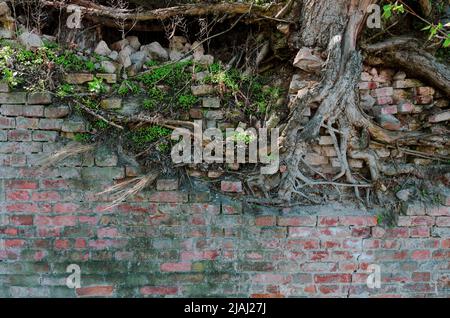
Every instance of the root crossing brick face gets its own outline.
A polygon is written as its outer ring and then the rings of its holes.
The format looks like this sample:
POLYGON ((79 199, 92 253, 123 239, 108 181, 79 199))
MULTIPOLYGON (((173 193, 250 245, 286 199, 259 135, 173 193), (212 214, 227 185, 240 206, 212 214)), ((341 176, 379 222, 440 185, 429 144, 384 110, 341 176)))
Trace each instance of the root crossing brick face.
MULTIPOLYGON (((60 130, 74 132, 86 130, 85 122, 68 120, 68 106, 45 105, 50 96, 32 97, 28 95, 3 93, 0 104, 0 247, 0 273, 12 278, 0 283, 0 296, 85 297, 189 297, 218 295, 240 297, 361 297, 413 297, 446 296, 444 286, 450 259, 450 196, 443 193, 440 198, 442 205, 405 204, 394 227, 385 227, 377 222, 377 217, 367 212, 319 211, 318 215, 307 214, 301 208, 253 210, 235 198, 218 198, 213 191, 194 189, 187 191, 180 188, 176 179, 161 179, 156 182, 157 191, 145 191, 114 208, 107 208, 110 199, 95 195, 107 185, 142 173, 137 169, 125 168, 120 158, 97 153, 84 161, 73 160, 45 171, 38 170, 36 164, 39 158, 60 148, 64 137, 60 130), (75 290, 62 287, 68 261, 82 267, 82 287, 75 290), (371 263, 382 267, 383 288, 369 290, 365 283, 371 263), (38 276, 42 277, 42 284, 35 284, 38 276)), ((421 102, 435 96, 437 102, 442 99, 421 83, 399 77, 392 86, 388 86, 389 73, 367 73, 359 85, 361 94, 367 97, 369 109, 389 109, 396 116, 378 119, 388 127, 400 129, 403 123, 395 118, 417 113, 416 97, 421 102)), ((331 136, 321 136, 317 147, 305 156, 305 160, 314 167, 330 167, 336 159, 331 136)), ((220 183, 223 192, 243 193, 241 181, 228 180, 220 183)), ((430 122, 444 122, 448 116, 445 106, 425 117, 430 122)), ((90 74, 69 75, 75 83, 91 79, 90 74)), ((197 87, 195 92, 200 96, 207 95, 212 87, 197 87)), ((364 162, 349 161, 353 170, 366 166, 364 162)), ((379 157, 388 158, 392 152, 376 148, 379 157)), ((427 105, 419 109, 425 114, 427 105)))

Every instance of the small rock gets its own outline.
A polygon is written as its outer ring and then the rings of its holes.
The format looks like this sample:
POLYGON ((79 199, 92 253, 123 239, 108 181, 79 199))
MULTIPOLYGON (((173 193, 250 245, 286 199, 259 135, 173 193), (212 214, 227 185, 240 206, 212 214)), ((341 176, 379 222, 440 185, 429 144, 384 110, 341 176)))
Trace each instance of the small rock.
POLYGON ((213 94, 215 91, 214 87, 211 85, 200 85, 196 86, 191 86, 191 90, 193 95, 196 96, 201 96, 213 94))
POLYGON ((105 99, 100 102, 100 106, 105 109, 120 109, 122 106, 122 99, 118 98, 108 98, 110 99, 105 99))
POLYGON ((13 32, 11 30, 7 30, 7 29, 0 28, 0 39, 12 39, 13 37, 13 32))
POLYGON ((223 119, 223 111, 219 110, 209 110, 205 112, 204 117, 208 120, 213 120, 211 121, 219 120, 223 119))
POLYGON ((171 50, 169 54, 169 57, 171 61, 177 61, 181 60, 181 59, 183 56, 184 55, 180 52, 175 50, 171 50))
POLYGON ((143 51, 147 52, 151 59, 162 61, 166 61, 169 59, 169 55, 166 50, 156 41, 151 43, 150 44, 141 46, 140 50, 143 51))
POLYGON ((43 46, 44 45, 42 40, 40 36, 36 34, 28 32, 25 32, 21 34, 18 39, 21 44, 28 48, 38 48, 43 46))
POLYGON ((390 114, 382 114, 376 117, 379 124, 384 128, 390 130, 400 130, 401 128, 401 124, 399 120, 397 118, 390 114))
POLYGON ((208 171, 208 172, 207 176, 212 179, 214 179, 218 178, 223 175, 223 171, 208 171))
POLYGON ((411 195, 411 190, 409 189, 406 189, 398 191, 395 195, 398 199, 405 202, 409 200, 409 198, 411 195))
POLYGON ((402 80, 406 79, 406 75, 407 76, 405 72, 401 71, 398 72, 393 76, 393 80, 397 81, 398 80, 402 80))
POLYGON ((205 51, 202 43, 201 45, 200 42, 196 41, 191 45, 191 48, 194 52, 195 53, 202 55, 204 55, 205 51))
POLYGON ((102 69, 103 69, 105 73, 109 73, 111 74, 115 73, 117 69, 116 68, 115 64, 109 61, 102 61, 100 64, 102 69))
POLYGON ((313 54, 313 50, 309 48, 305 47, 301 49, 300 49, 295 58, 293 64, 294 66, 299 68, 307 72, 315 72, 320 70, 321 69, 324 62, 321 58, 313 54))
POLYGON ((117 51, 113 51, 107 56, 111 59, 114 60, 114 61, 118 59, 118 53, 117 51))
POLYGON ((1 2, 0 5, 0 17, 6 16, 10 16, 11 14, 10 8, 9 7, 6 2, 1 2))
POLYGON ((207 108, 220 108, 220 99, 216 97, 210 97, 212 98, 206 97, 202 99, 202 107, 207 108))
POLYGON ((94 76, 92 74, 86 73, 70 73, 65 75, 65 81, 69 84, 82 84, 93 80, 94 76))
POLYGON ((100 73, 96 74, 96 77, 105 80, 106 83, 112 84, 117 82, 117 75, 115 74, 105 74, 100 73))
POLYGON ((144 64, 148 59, 148 56, 146 52, 142 51, 138 51, 132 54, 131 54, 130 58, 132 63, 136 69, 136 71, 140 71, 142 68, 144 64))
POLYGON ((137 36, 127 36, 126 39, 131 47, 136 51, 139 50, 139 49, 141 45, 137 36))
POLYGON ((127 39, 123 39, 116 42, 111 45, 111 49, 116 51, 119 52, 123 50, 129 43, 127 39))
POLYGON ((94 51, 96 53, 103 56, 109 56, 111 53, 112 52, 105 41, 100 41, 94 51))
POLYGON ((201 65, 208 66, 214 63, 214 57, 211 55, 203 55, 199 56, 194 55, 194 61, 201 65))
POLYGON ((430 117, 429 118, 429 122, 432 123, 436 123, 450 120, 450 110, 442 112, 433 115, 430 117))
POLYGON ((124 68, 126 68, 132 65, 132 64, 129 51, 125 50, 120 51, 118 61, 118 62, 123 65, 124 68))
POLYGON ((186 43, 187 43, 187 39, 185 37, 181 36, 173 36, 170 40, 169 47, 171 50, 182 51, 183 51, 184 48, 186 43))

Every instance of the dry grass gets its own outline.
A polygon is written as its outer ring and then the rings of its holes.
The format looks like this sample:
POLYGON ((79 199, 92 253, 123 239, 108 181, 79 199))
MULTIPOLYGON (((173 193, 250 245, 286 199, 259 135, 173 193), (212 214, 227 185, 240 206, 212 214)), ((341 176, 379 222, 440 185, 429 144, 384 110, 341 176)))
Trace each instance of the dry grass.
POLYGON ((154 172, 144 176, 140 176, 120 183, 109 187, 103 191, 96 194, 99 196, 107 194, 107 195, 111 195, 114 200, 108 205, 103 209, 106 210, 115 206, 143 190, 145 187, 154 182, 158 176, 158 172, 154 172))
POLYGON ((49 167, 54 165, 59 162, 70 157, 81 154, 86 153, 95 149, 96 145, 84 145, 77 143, 72 143, 59 150, 41 159, 39 162, 40 169, 45 169, 49 167))

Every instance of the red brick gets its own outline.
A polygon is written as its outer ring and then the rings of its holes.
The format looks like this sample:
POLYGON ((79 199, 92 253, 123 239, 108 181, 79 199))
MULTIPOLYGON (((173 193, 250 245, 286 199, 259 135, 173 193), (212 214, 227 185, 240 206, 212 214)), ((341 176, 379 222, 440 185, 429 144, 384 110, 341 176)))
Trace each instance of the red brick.
POLYGON ((37 189, 38 187, 38 186, 37 182, 33 181, 25 180, 9 180, 6 184, 7 187, 13 189, 37 189))
POLYGON ((7 200, 16 201, 26 201, 30 199, 30 195, 28 191, 20 190, 18 191, 8 191, 7 194, 7 200))
POLYGON ((10 222, 15 225, 33 225, 33 216, 31 215, 23 215, 17 216, 17 215, 15 216, 10 216, 10 222))
POLYGON ((32 195, 32 200, 35 201, 59 201, 61 198, 59 193, 54 191, 44 191, 42 192, 34 192, 32 195))
POLYGON ((81 238, 77 238, 75 241, 74 246, 76 248, 86 248, 87 244, 86 240, 81 238))
POLYGON ((38 215, 35 220, 35 224, 38 225, 62 226, 73 226, 76 224, 77 218, 76 216, 42 216, 38 215))
POLYGON ((69 247, 69 241, 67 240, 58 239, 57 241, 56 239, 54 245, 56 249, 68 249, 69 247))
POLYGON ((5 247, 10 248, 16 248, 21 247, 25 245, 26 241, 21 239, 7 239, 4 241, 5 247))
POLYGON ((188 197, 187 193, 172 191, 159 191, 161 192, 156 192, 152 193, 149 197, 149 201, 154 202, 177 203, 187 202, 188 198, 188 197))
POLYGON ((221 191, 226 192, 231 192, 238 193, 243 191, 243 189, 241 181, 221 181, 221 191))
POLYGON ((339 222, 339 217, 333 217, 319 216, 318 219, 318 225, 321 226, 337 226, 339 222))
POLYGON ((294 237, 292 238, 301 237, 317 237, 318 235, 317 231, 315 228, 307 227, 289 227, 288 233, 289 237, 294 237))
POLYGON ((192 266, 191 263, 163 263, 162 265, 161 263, 160 270, 163 272, 184 272, 191 271, 192 266))
POLYGON ((118 237, 120 236, 116 228, 99 228, 97 231, 97 236, 100 238, 105 238, 118 237))
POLYGON ((434 218, 429 216, 399 216, 398 219, 398 226, 412 226, 423 225, 430 226, 434 224, 434 218))
POLYGON ((418 251, 413 251, 411 254, 411 258, 414 260, 422 260, 429 259, 431 255, 430 251, 428 250, 416 250, 418 251))
POLYGON ((51 206, 49 205, 41 205, 33 203, 17 203, 15 204, 7 205, 5 209, 9 212, 24 212, 33 213, 46 212, 50 212, 51 210, 51 206))
POLYGON ((299 247, 301 249, 318 249, 319 247, 319 241, 317 240, 290 240, 289 239, 288 244, 289 249, 294 249, 297 247, 299 247))
POLYGON ((431 273, 429 272, 413 272, 412 275, 412 281, 417 282, 425 282, 430 281, 431 277, 431 273))
POLYGON ((78 212, 80 211, 80 207, 78 204, 70 203, 56 203, 53 208, 53 211, 57 213, 71 213, 78 212))
POLYGON ((8 134, 8 141, 30 141, 32 140, 31 135, 31 131, 29 130, 9 130, 7 136, 8 134))
POLYGON ((315 226, 316 224, 316 217, 312 216, 299 216, 295 217, 277 217, 277 225, 282 226, 315 226))
POLYGON ((437 217, 436 220, 436 226, 441 227, 450 227, 450 217, 437 217))
POLYGON ((426 210, 426 214, 432 216, 450 216, 450 206, 440 206, 428 207, 427 205, 426 210))
POLYGON ((347 283, 351 282, 352 276, 351 274, 317 274, 315 275, 314 276, 314 282, 318 284, 327 283, 347 283))
POLYGON ((358 84, 358 88, 361 90, 367 90, 376 89, 378 87, 378 83, 374 82, 361 82, 358 84))
POLYGON ((411 227, 410 230, 410 236, 413 237, 429 237, 430 235, 430 228, 426 226, 417 226, 415 227, 411 227))
POLYGON ((255 218, 255 225, 258 226, 274 226, 275 224, 275 216, 260 216, 255 218))
POLYGON ((391 228, 385 229, 381 227, 374 227, 372 230, 372 234, 374 238, 405 238, 409 236, 409 233, 408 228, 391 228))
POLYGON ((178 292, 178 287, 173 287, 153 286, 145 286, 141 288, 140 289, 140 293, 143 295, 176 295, 178 292))
POLYGON ((345 225, 364 226, 376 226, 377 224, 377 217, 375 216, 342 216, 338 218, 341 225, 345 225))
POLYGON ((90 297, 97 296, 112 296, 114 290, 113 286, 109 285, 104 285, 106 286, 93 286, 77 288, 75 293, 79 296, 86 296, 90 297))

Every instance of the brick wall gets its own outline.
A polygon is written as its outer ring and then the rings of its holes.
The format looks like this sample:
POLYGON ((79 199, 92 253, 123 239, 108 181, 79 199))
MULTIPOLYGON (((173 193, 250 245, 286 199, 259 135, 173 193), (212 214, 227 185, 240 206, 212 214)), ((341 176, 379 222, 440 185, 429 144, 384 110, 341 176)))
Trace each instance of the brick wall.
POLYGON ((326 208, 308 211, 303 208, 276 210, 253 208, 206 191, 191 192, 178 188, 177 182, 159 181, 158 190, 145 192, 113 209, 105 209, 109 203, 108 198, 96 196, 97 191, 135 171, 123 165, 114 153, 105 156, 104 149, 98 149, 95 153, 65 160, 57 166, 46 170, 38 169, 39 159, 63 144, 71 133, 85 131, 84 123, 75 118, 65 119, 69 112, 66 106, 52 106, 50 96, 3 91, 0 98, 0 297, 41 296, 45 297, 128 296, 220 296, 285 297, 294 296, 383 297, 402 296, 448 297, 450 269, 450 206, 422 206, 414 203, 407 206, 396 227, 386 228, 378 225, 376 213, 326 208), (78 264, 81 269, 81 289, 72 289, 65 286, 68 264, 78 264), (380 289, 369 289, 366 283, 370 264, 380 265, 382 280, 380 289))

